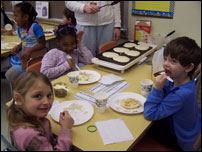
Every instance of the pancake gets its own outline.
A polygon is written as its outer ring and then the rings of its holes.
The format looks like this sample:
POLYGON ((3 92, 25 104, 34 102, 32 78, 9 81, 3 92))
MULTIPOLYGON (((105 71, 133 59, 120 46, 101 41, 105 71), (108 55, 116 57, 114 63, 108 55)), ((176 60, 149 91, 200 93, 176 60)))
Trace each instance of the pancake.
POLYGON ((85 74, 87 73, 80 72, 79 75, 79 81, 89 81, 90 77, 90 74, 85 74))
POLYGON ((116 53, 112 52, 104 52, 102 55, 105 57, 109 58, 113 58, 115 56, 120 56, 116 53))
POLYGON ((121 47, 117 47, 112 49, 114 50, 114 51, 119 53, 123 53, 127 51, 129 51, 129 49, 121 47))
POLYGON ((126 54, 126 55, 135 57, 140 55, 140 52, 138 51, 128 51, 124 53, 126 54))
POLYGON ((125 42, 124 47, 130 48, 135 47, 136 44, 134 43, 126 43, 125 42))
POLYGON ((145 51, 145 50, 149 49, 149 46, 141 44, 142 45, 135 45, 135 48, 139 50, 145 51))
POLYGON ((140 105, 139 101, 136 100, 132 98, 126 98, 128 99, 124 99, 120 101, 120 105, 124 108, 129 109, 134 109, 140 107, 140 105))
POLYGON ((112 58, 114 59, 113 60, 118 62, 125 63, 129 61, 130 59, 128 57, 124 56, 116 56, 112 58))

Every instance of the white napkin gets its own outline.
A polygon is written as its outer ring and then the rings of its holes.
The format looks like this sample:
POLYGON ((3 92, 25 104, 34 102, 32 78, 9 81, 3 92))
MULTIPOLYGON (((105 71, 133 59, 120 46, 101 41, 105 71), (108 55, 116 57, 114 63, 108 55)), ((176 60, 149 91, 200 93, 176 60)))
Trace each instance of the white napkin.
POLYGON ((52 110, 54 107, 55 106, 59 104, 59 101, 55 100, 54 101, 51 108, 48 113, 48 115, 51 114, 52 110))
POLYGON ((106 85, 110 85, 114 83, 114 82, 123 81, 124 79, 118 76, 113 74, 109 74, 110 75, 103 76, 99 81, 99 83, 101 83, 106 85))
POLYGON ((134 140, 134 138, 133 136, 127 127, 122 119, 111 119, 113 120, 102 121, 96 122, 96 126, 103 141, 104 145, 115 143, 127 141, 132 140, 134 140))

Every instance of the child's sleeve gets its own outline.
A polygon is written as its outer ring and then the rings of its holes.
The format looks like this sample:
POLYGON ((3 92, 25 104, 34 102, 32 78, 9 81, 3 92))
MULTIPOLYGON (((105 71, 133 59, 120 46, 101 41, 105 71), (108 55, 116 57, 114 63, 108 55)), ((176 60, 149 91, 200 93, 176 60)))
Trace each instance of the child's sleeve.
POLYGON ((48 138, 40 133, 40 132, 35 130, 31 128, 27 128, 29 129, 21 129, 15 133, 14 139, 16 140, 15 143, 16 148, 23 151, 27 150, 25 151, 69 151, 72 143, 71 138, 71 134, 72 134, 71 130, 65 128, 61 128, 61 132, 59 136, 58 137, 58 141, 56 145, 52 145, 48 138))
POLYGON ((83 42, 80 42, 78 46, 79 50, 78 60, 80 63, 87 64, 92 63, 91 60, 93 57, 93 56, 90 50, 85 46, 83 42))
POLYGON ((56 52, 58 51, 51 50, 45 54, 42 60, 42 64, 41 67, 40 72, 44 74, 50 79, 54 79, 60 76, 70 69, 70 67, 68 63, 66 62, 59 64, 58 63, 60 60, 59 53, 56 52))
POLYGON ((153 88, 151 93, 148 96, 146 101, 144 105, 144 117, 148 119, 149 120, 159 120, 167 117, 171 115, 180 109, 183 105, 182 99, 174 92, 170 92, 166 97, 164 97, 165 95, 163 90, 161 91, 154 88, 153 88))
POLYGON ((33 31, 37 39, 38 39, 43 36, 44 36, 43 30, 41 26, 42 25, 36 24, 35 24, 33 28, 33 31))

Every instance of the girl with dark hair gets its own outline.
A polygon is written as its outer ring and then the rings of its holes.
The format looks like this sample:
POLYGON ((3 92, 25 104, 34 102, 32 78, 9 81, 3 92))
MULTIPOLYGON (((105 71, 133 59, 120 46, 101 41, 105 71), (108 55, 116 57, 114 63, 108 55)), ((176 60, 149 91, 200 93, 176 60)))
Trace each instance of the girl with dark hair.
POLYGON ((44 74, 51 80, 55 79, 65 74, 70 71, 75 70, 76 70, 75 64, 81 63, 86 64, 92 63, 91 62, 91 58, 93 57, 91 51, 86 48, 83 43, 80 43, 81 38, 79 37, 82 35, 76 35, 76 30, 73 26, 69 24, 64 24, 66 25, 59 25, 58 29, 56 33, 57 43, 59 47, 57 48, 52 49, 44 55, 43 60, 42 58, 42 63, 40 72, 44 74))
POLYGON ((21 59, 26 59, 34 51, 43 49, 45 46, 45 39, 42 27, 37 23, 35 21, 37 14, 37 13, 34 8, 30 3, 26 2, 21 2, 23 3, 19 3, 14 6, 14 19, 18 27, 17 29, 17 33, 20 39, 21 39, 21 43, 13 48, 11 52, 13 55, 9 57, 9 60, 7 59, 3 61, 4 68, 0 70, 4 71, 8 70, 6 73, 6 78, 10 81, 11 81, 15 80, 20 73, 25 72, 25 71, 26 70, 21 68, 21 59))

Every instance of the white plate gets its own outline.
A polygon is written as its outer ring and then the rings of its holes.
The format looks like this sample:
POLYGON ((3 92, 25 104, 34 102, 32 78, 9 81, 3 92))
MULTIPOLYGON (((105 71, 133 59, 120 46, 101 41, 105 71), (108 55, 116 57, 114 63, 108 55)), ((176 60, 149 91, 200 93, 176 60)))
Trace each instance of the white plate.
POLYGON ((146 98, 141 95, 135 93, 129 92, 124 92, 116 94, 110 98, 109 99, 108 104, 109 102, 110 107, 114 110, 121 113, 128 114, 135 114, 140 113, 144 111, 144 104, 146 100, 146 98), (120 104, 120 102, 122 99, 126 99, 128 98, 132 98, 140 102, 141 106, 137 108, 133 109, 127 109, 123 108, 120 104))
POLYGON ((82 124, 86 122, 91 119, 94 113, 94 109, 92 105, 86 101, 78 100, 75 100, 71 101, 66 101, 61 103, 57 105, 52 109, 51 116, 56 122, 60 122, 59 121, 60 112, 63 112, 65 109, 66 108, 73 119, 74 121, 74 126, 82 124))
POLYGON ((46 33, 43 35, 48 36, 53 36, 54 34, 54 32, 50 32, 52 33, 46 33))
POLYGON ((7 43, 1 44, 1 49, 5 49, 10 50, 11 49, 20 43, 21 42, 11 42, 7 43))
MULTIPOLYGON (((101 76, 98 72, 91 70, 81 70, 82 73, 85 73, 90 75, 90 77, 88 81, 81 81, 80 79, 79 84, 88 84, 96 82, 100 80, 101 76)), ((81 77, 80 75, 79 77, 81 77)))

